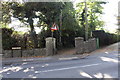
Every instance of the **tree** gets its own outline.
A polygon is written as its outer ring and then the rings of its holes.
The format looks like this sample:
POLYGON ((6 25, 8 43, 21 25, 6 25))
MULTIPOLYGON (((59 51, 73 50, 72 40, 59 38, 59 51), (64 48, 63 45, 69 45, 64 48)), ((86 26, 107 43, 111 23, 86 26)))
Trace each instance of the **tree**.
POLYGON ((73 47, 74 45, 74 38, 77 36, 81 36, 81 34, 80 27, 76 19, 75 14, 75 9, 73 7, 73 3, 72 2, 69 2, 65 3, 65 6, 63 10, 62 11, 62 26, 60 26, 62 33, 61 37, 62 35, 62 39, 63 47, 73 47), (80 34, 76 34, 79 32, 80 34))
POLYGON ((8 2, 0 2, 1 6, 2 14, 2 21, 0 23, 1 25, 8 26, 8 25, 11 21, 11 17, 10 19, 11 13, 10 8, 8 4, 10 3, 8 2))
MULTIPOLYGON (((50 3, 46 2, 36 2, 38 3, 34 2, 26 2, 21 4, 16 2, 10 2, 6 4, 4 4, 8 6, 6 7, 12 11, 13 12, 11 12, 13 16, 13 17, 17 18, 21 21, 25 23, 28 23, 30 26, 31 31, 30 33, 35 45, 35 47, 37 47, 37 43, 36 34, 34 27, 34 19, 37 18, 38 18, 40 23, 43 22, 47 24, 48 25, 48 29, 51 27, 52 23, 56 21, 56 19, 57 21, 60 13, 61 5, 63 5, 63 3, 61 2, 57 3, 53 2, 50 3)), ((5 12, 8 13, 9 13, 9 12, 5 12)), ((6 9, 4 10, 6 11, 6 9)))
MULTIPOLYGON (((81 36, 82 33, 80 32, 82 31, 77 21, 76 22, 75 13, 75 9, 73 7, 73 3, 71 2, 65 2, 64 5, 61 5, 61 12, 60 12, 61 14, 57 14, 59 15, 55 17, 55 21, 57 25, 58 24, 59 25, 59 29, 58 31, 54 31, 54 37, 56 38, 57 42, 57 48, 72 46, 74 45, 74 37, 77 36, 81 36), (61 36, 62 44, 63 44, 61 47, 60 38, 61 36), (62 24, 61 26, 60 24, 62 20, 62 24), (61 16, 62 15, 62 18, 61 16)), ((39 34, 42 39, 43 37, 42 41, 44 42, 43 38, 44 39, 49 36, 51 36, 51 31, 48 31, 47 29, 47 31, 43 29, 41 33, 39 34)))
POLYGON ((2 39, 3 49, 12 49, 13 46, 17 45, 16 42, 17 44, 17 40, 16 39, 12 37, 13 32, 15 31, 9 28, 2 28, 2 39))
MULTIPOLYGON (((89 31, 89 34, 92 34, 90 33, 98 28, 101 29, 103 29, 104 23, 101 19, 100 17, 102 13, 103 14, 102 10, 103 10, 102 4, 105 4, 107 2, 90 2, 90 0, 89 1, 88 3, 87 1, 88 13, 87 11, 87 16, 89 28, 88 27, 89 31)), ((76 12, 76 16, 79 18, 77 18, 79 22, 80 25, 85 28, 85 23, 86 25, 85 20, 85 4, 83 3, 78 3, 76 7, 77 7, 76 12)))

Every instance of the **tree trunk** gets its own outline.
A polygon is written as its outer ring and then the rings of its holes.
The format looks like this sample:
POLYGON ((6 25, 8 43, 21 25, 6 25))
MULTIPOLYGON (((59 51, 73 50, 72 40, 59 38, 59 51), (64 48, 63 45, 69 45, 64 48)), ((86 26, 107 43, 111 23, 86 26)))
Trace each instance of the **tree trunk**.
POLYGON ((31 29, 30 34, 30 35, 32 39, 34 44, 34 48, 37 48, 38 46, 37 35, 35 31, 32 18, 29 18, 28 22, 30 26, 31 29))

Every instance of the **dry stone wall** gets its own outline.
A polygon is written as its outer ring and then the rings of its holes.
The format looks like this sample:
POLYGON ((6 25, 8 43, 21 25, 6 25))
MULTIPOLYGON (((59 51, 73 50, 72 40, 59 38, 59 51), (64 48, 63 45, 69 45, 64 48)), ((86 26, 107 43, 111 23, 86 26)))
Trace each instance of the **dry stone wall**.
POLYGON ((23 51, 19 50, 3 50, 3 58, 7 58, 18 57, 31 57, 40 56, 44 56, 46 53, 46 49, 44 48, 40 48, 42 49, 38 49, 26 50, 21 50, 23 51))
POLYGON ((23 50, 3 50, 2 55, 3 53, 3 58, 7 58, 20 57, 28 57, 41 56, 50 56, 56 54, 56 39, 51 37, 47 37, 49 38, 46 38, 46 48, 41 48, 33 49, 29 50, 31 49, 23 50))
MULTIPOLYGON (((46 38, 46 48, 39 48, 33 49, 29 50, 31 49, 23 50, 3 50, 2 54, 3 52, 3 58, 7 58, 20 57, 27 57, 42 56, 49 56, 57 54, 56 53, 56 39, 54 38, 48 37, 50 38, 46 38)), ((84 38, 80 37, 76 37, 78 38, 75 38, 75 46, 76 52, 77 54, 88 53, 93 51, 96 50, 96 39, 94 38, 87 40, 89 41, 84 41, 84 38)))
POLYGON ((76 39, 75 37, 75 44, 76 54, 88 53, 93 51, 96 50, 96 39, 94 38, 89 39, 88 41, 83 41, 85 40, 81 37, 77 37, 76 39))

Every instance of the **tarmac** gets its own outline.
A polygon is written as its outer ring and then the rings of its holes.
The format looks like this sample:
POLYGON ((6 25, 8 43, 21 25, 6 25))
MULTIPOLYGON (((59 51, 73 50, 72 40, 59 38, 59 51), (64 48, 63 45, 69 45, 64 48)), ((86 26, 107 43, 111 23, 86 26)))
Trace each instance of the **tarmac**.
POLYGON ((83 59, 87 57, 88 55, 89 57, 89 54, 85 54, 79 55, 81 54, 77 55, 79 54, 69 54, 71 55, 67 54, 68 55, 64 54, 66 55, 63 54, 61 55, 57 55, 45 57, 35 57, 21 58, 12 58, 2 59, 2 65, 4 66, 5 65, 18 64, 26 62, 29 63, 39 63, 37 62, 41 63, 50 62, 62 61, 65 60, 63 61, 67 60, 70 60, 83 59))

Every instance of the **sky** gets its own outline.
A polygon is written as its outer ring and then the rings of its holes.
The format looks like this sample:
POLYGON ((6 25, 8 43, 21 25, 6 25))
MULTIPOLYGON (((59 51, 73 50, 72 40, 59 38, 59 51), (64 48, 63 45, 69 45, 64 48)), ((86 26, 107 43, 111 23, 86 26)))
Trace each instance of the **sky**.
MULTIPOLYGON (((106 22, 105 23, 104 29, 109 32, 112 33, 114 33, 118 27, 117 25, 117 21, 118 9, 118 1, 120 1, 120 0, 101 0, 103 1, 107 1, 108 3, 103 6, 105 8, 103 10, 104 14, 102 16, 102 20, 106 22)), ((26 30, 27 31, 31 29, 20 27, 22 28, 17 27, 17 26, 22 25, 19 20, 17 20, 13 18, 11 19, 13 20, 12 23, 8 26, 12 27, 10 26, 16 26, 15 30, 16 28, 17 31, 21 31, 24 30, 25 31, 26 30)), ((80 0, 71 0, 74 1, 74 4, 80 2, 80 0)), ((39 28, 36 28, 37 33, 40 32, 39 28)), ((98 0, 96 1, 101 1, 99 0, 98 0)))
MULTIPOLYGON (((96 0, 96 1, 106 1, 107 2, 107 4, 103 5, 104 9, 103 9, 103 12, 104 14, 102 15, 102 18, 101 18, 105 22, 104 29, 105 29, 105 31, 112 33, 116 32, 117 27, 118 28, 117 22, 119 21, 117 20, 117 15, 118 15, 118 3, 120 0, 96 0)), ((76 3, 81 2, 81 0, 74 0, 75 5, 76 3)), ((85 1, 85 0, 82 0, 82 1, 85 1)), ((95 1, 95 0, 92 1, 95 1)), ((87 1, 87 0, 86 0, 87 1)))
POLYGON ((105 13, 102 18, 105 22, 105 27, 103 28, 110 32, 113 33, 115 32, 118 27, 117 23, 118 23, 117 17, 118 15, 118 3, 120 0, 109 0, 109 4, 108 2, 105 6, 104 4, 104 8, 103 12, 105 13))
MULTIPOLYGON (((30 28, 26 26, 22 23, 16 18, 11 17, 12 22, 11 23, 10 25, 9 23, 9 27, 15 27, 13 28, 17 31, 22 31, 26 32, 30 31, 30 28)), ((35 27, 36 33, 38 34, 41 30, 39 27, 35 27)), ((35 22, 35 24, 36 24, 36 23, 35 22)))

